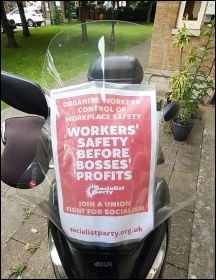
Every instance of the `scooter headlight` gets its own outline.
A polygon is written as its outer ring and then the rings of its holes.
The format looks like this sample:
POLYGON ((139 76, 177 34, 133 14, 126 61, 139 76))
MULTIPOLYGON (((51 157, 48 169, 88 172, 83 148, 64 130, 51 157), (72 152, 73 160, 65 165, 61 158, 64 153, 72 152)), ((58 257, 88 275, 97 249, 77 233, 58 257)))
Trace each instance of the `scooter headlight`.
POLYGON ((157 255, 155 260, 146 278, 147 279, 158 279, 165 257, 167 245, 167 235, 166 232, 160 248, 157 255))

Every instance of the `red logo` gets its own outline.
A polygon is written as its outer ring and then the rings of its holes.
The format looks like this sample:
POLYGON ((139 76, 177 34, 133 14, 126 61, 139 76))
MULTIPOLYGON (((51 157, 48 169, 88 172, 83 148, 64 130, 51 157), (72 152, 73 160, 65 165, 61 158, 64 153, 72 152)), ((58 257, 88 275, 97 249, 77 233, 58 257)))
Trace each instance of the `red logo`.
POLYGON ((29 186, 30 187, 32 188, 36 186, 36 182, 34 181, 30 181, 29 186))

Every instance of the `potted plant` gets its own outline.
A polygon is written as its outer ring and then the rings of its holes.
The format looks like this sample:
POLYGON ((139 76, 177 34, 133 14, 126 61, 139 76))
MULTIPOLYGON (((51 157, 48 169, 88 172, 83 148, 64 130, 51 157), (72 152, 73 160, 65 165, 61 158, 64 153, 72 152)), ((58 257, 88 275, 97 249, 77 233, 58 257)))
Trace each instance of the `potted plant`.
POLYGON ((195 47, 191 47, 185 60, 183 63, 183 51, 185 47, 190 41, 190 30, 187 26, 187 19, 185 19, 183 26, 179 29, 177 34, 173 36, 172 46, 178 47, 180 51, 180 66, 179 73, 170 78, 169 82, 170 92, 169 99, 172 101, 179 101, 181 105, 181 108, 177 117, 172 122, 172 132, 175 140, 181 141, 186 139, 192 128, 194 123, 194 118, 203 99, 207 97, 209 92, 214 89, 214 84, 213 80, 209 78, 211 68, 207 62, 213 62, 208 57, 210 49, 214 48, 214 41, 212 37, 214 32, 215 20, 212 20, 210 24, 207 25, 201 36, 205 36, 206 38, 205 44, 195 47))

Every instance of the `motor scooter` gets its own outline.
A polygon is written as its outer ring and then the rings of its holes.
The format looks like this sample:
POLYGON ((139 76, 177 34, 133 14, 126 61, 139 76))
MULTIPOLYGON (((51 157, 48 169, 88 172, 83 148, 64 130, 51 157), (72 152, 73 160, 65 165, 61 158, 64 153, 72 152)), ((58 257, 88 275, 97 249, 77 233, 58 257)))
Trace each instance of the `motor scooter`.
POLYGON ((69 28, 57 35, 50 43, 46 55, 42 73, 42 86, 21 76, 1 71, 2 88, 2 100, 11 106, 30 115, 23 117, 7 119, 2 125, 2 140, 5 146, 2 156, 1 180, 8 185, 15 188, 21 196, 36 205, 48 216, 48 236, 49 250, 56 279, 162 279, 169 244, 171 215, 192 202, 192 197, 180 203, 172 202, 166 179, 156 177, 155 166, 164 162, 163 153, 157 138, 158 122, 167 121, 175 117, 180 107, 179 102, 172 102, 163 108, 156 98, 155 86, 143 84, 143 68, 138 58, 132 54, 134 49, 126 46, 122 49, 121 41, 127 31, 131 33, 131 40, 137 40, 133 45, 140 45, 143 38, 143 26, 117 21, 103 21, 103 24, 94 22, 69 28), (78 64, 80 57, 76 55, 78 41, 83 50, 87 64, 85 68, 84 81, 73 73, 78 64), (90 44, 82 45, 80 40, 84 26, 87 27, 90 44), (107 44, 110 40, 110 31, 115 38, 115 52, 106 52, 107 44), (44 199, 44 182, 48 187, 48 199, 44 199), (140 33, 139 40, 132 36, 137 29, 140 33), (51 181, 48 175, 50 170, 55 172, 51 181))

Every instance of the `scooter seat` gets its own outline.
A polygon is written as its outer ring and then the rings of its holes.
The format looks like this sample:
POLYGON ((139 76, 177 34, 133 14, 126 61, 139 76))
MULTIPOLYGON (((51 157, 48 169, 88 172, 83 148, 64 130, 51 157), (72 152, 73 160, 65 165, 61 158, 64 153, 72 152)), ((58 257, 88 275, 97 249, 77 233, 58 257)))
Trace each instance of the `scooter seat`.
POLYGON ((39 184, 44 180, 45 176, 43 171, 49 168, 49 159, 47 155, 45 162, 43 162, 43 170, 41 170, 40 158, 38 155, 42 153, 46 153, 44 145, 38 145, 41 137, 41 131, 44 124, 46 120, 44 118, 36 116, 27 116, 25 117, 18 117, 10 118, 6 120, 2 123, 2 140, 5 146, 1 158, 1 180, 8 185, 12 187, 26 189, 30 188, 39 184), (31 180, 34 172, 34 182, 31 180), (44 151, 38 151, 39 147, 44 151), (35 164, 30 164, 33 162, 35 164))

